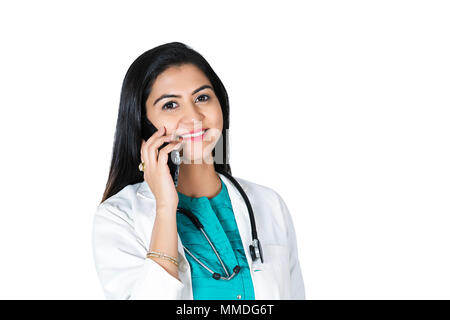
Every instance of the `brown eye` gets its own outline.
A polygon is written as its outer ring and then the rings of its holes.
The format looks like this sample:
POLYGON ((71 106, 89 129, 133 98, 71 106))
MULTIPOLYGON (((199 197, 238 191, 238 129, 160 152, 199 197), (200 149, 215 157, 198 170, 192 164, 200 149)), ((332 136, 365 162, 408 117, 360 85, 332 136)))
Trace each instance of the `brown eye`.
POLYGON ((171 107, 176 102, 172 101, 171 101, 163 105, 162 109, 165 110, 171 110, 175 108, 171 107))
POLYGON ((207 99, 202 101, 202 102, 207 101, 209 100, 209 96, 205 94, 201 95, 197 98, 203 97, 206 97, 207 99))

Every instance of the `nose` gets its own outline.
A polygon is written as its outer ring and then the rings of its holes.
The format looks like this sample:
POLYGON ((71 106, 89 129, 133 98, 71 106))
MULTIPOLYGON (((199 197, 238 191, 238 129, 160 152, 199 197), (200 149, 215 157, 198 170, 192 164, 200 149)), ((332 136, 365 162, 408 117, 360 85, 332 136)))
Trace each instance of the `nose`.
POLYGON ((197 106, 193 103, 187 103, 183 109, 184 111, 182 115, 182 122, 188 123, 188 127, 192 125, 192 122, 196 123, 199 122, 201 123, 205 117, 203 113, 198 109, 201 108, 197 106))

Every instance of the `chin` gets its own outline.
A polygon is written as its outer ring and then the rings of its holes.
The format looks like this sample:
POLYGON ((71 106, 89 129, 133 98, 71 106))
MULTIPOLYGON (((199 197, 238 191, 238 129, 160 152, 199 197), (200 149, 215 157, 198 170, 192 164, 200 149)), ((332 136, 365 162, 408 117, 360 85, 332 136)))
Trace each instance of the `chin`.
POLYGON ((180 155, 182 159, 182 163, 189 164, 200 164, 209 163, 207 164, 213 163, 212 150, 210 147, 206 148, 205 146, 201 147, 195 147, 191 148, 187 147, 188 148, 182 148, 180 155))

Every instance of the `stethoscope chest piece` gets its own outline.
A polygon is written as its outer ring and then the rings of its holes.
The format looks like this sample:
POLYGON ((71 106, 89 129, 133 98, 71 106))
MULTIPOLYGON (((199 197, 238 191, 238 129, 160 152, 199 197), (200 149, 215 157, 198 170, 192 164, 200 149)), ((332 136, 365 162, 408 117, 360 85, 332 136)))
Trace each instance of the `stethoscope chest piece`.
POLYGON ((253 241, 251 245, 249 245, 250 253, 253 261, 256 261, 257 259, 261 259, 261 263, 263 263, 263 256, 262 251, 259 240, 257 239, 253 239, 253 241))

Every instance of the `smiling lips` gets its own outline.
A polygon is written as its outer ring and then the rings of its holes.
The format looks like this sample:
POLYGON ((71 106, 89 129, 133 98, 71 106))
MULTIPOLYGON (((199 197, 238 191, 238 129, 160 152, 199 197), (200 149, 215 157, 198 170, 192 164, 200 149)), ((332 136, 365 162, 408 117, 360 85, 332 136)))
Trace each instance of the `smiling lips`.
POLYGON ((196 133, 191 133, 183 135, 182 134, 183 140, 184 141, 202 141, 205 133, 208 129, 203 129, 198 131, 194 132, 196 133))

